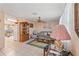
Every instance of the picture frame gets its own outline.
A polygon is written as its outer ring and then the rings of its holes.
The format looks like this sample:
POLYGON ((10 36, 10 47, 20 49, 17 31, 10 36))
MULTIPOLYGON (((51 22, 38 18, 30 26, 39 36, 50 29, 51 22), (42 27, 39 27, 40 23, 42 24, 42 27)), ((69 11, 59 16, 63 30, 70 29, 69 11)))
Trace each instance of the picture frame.
POLYGON ((30 28, 33 28, 33 24, 31 22, 29 25, 30 28))

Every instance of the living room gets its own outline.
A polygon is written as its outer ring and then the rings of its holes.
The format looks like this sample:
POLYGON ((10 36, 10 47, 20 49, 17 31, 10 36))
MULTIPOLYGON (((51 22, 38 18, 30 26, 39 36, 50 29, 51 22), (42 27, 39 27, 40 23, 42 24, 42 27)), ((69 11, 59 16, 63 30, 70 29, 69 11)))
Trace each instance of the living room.
MULTIPOLYGON (((20 56, 43 56, 44 55, 44 56, 48 56, 48 54, 50 55, 53 55, 56 56, 57 55, 57 56, 67 55, 68 57, 69 55, 78 55, 78 52, 77 52, 78 50, 77 51, 74 49, 75 46, 70 46, 71 44, 74 45, 76 41, 77 42, 77 40, 74 42, 74 40, 76 38, 76 39, 79 39, 76 37, 75 32, 73 31, 73 26, 70 25, 73 25, 73 21, 71 19, 73 19, 73 4, 66 4, 66 3, 55 3, 54 5, 53 3, 46 3, 44 4, 44 3, 37 3, 36 5, 35 3, 29 3, 29 4, 25 3, 22 4, 21 2, 20 4, 14 3, 13 5, 11 2, 10 4, 4 3, 4 4, 0 4, 0 9, 2 10, 0 12, 2 13, 0 15, 2 16, 0 17, 2 22, 0 25, 0 26, 3 26, 1 27, 2 29, 1 29, 2 31, 1 32, 2 34, 0 36, 2 38, 0 39, 1 41, 0 41, 0 44, 1 44, 0 48, 3 48, 2 50, 3 54, 0 55, 5 55, 5 56, 9 56, 10 55, 10 56, 17 56, 18 55, 19 56, 20 55, 20 56), (48 53, 49 51, 47 51, 47 46, 49 46, 51 44, 55 43, 54 41, 58 39, 58 41, 56 41, 56 44, 58 44, 58 47, 61 47, 62 48, 62 51, 63 51, 62 53, 60 53, 59 49, 56 51, 54 50, 53 53, 48 53), (62 48, 63 47, 63 45, 62 45, 63 43, 61 44, 61 41, 64 42, 66 41, 66 45, 64 46, 65 49, 62 48), (5 37, 3 32, 5 32, 5 37), (72 32, 74 33, 74 35, 72 35, 72 32), (1 39, 4 39, 4 40, 1 40, 1 39), (71 17, 68 16, 70 15, 71 17), (3 18, 4 20, 2 20, 3 18), (71 41, 71 39, 73 40, 71 41), (60 45, 62 45, 62 47, 60 45), (27 52, 26 54, 25 52, 27 52), (35 53, 34 55, 33 53, 35 53), (72 43, 69 43, 72 42, 72 43), (38 51, 38 52, 35 52, 38 51), (63 20, 63 19, 65 19, 63 20), (4 24, 6 24, 4 25, 4 24), (6 28, 4 29, 4 28, 6 28), (64 51, 64 50, 66 50, 64 51), (70 20, 69 19, 70 19, 70 20), (75 37, 74 36, 75 36, 75 37), (4 47, 4 48, 3 47, 4 47), (67 51, 66 51, 67 50, 67 51), (69 50, 69 51, 68 50, 69 50), (63 52, 64 52, 64 53, 63 52), (74 54, 73 54, 74 53, 74 54)), ((76 48, 78 48, 76 47, 76 48)), ((76 43, 77 44, 77 43, 76 43)), ((54 46, 54 45, 53 45, 54 46)))

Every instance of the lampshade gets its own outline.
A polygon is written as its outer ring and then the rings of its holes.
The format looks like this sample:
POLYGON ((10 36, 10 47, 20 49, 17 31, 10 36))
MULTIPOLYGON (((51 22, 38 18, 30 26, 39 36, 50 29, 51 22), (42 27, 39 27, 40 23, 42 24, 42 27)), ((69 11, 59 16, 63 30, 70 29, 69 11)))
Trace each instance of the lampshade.
POLYGON ((56 25, 53 29, 51 35, 50 36, 55 39, 58 40, 70 40, 71 38, 65 26, 63 25, 56 25))

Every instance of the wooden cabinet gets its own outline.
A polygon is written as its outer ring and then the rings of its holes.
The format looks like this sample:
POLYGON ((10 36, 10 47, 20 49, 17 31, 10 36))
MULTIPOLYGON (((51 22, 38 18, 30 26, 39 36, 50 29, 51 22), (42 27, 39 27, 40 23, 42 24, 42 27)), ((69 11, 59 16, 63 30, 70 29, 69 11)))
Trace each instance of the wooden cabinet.
POLYGON ((75 24, 74 22, 75 26, 75 30, 79 38, 79 3, 75 3, 74 10, 75 8, 74 12, 75 10, 75 24))
POLYGON ((19 41, 21 42, 24 42, 28 40, 29 38, 29 30, 28 23, 26 22, 19 22, 19 27, 20 37, 19 35, 20 39, 19 41))

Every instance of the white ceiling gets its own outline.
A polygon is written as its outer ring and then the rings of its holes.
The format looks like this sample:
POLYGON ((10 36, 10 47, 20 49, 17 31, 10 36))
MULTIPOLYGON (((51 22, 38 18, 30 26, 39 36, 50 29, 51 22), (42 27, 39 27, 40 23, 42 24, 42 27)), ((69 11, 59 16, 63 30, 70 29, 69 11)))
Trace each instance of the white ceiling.
POLYGON ((51 19, 59 19, 59 18, 62 14, 64 10, 65 4, 66 3, 8 3, 10 4, 7 3, 5 4, 0 4, 0 9, 4 9, 5 13, 14 17, 26 18, 33 19, 35 17, 36 17, 40 16, 41 18, 46 20, 51 19))

